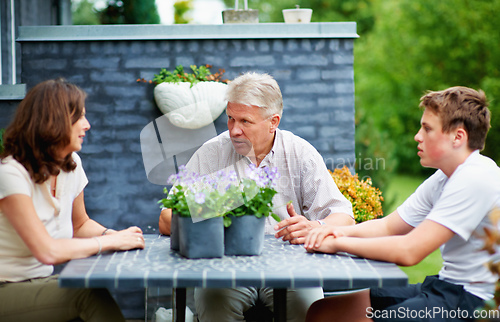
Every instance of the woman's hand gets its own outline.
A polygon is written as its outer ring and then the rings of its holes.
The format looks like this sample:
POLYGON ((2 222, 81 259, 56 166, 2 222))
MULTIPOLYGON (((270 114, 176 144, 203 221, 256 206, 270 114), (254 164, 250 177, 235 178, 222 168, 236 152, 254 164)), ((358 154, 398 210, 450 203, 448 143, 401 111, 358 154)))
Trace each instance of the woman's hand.
POLYGON ((139 227, 133 226, 126 229, 110 233, 103 236, 97 237, 102 241, 103 251, 108 250, 119 250, 121 251, 133 249, 142 249, 145 247, 145 243, 142 231, 139 227))

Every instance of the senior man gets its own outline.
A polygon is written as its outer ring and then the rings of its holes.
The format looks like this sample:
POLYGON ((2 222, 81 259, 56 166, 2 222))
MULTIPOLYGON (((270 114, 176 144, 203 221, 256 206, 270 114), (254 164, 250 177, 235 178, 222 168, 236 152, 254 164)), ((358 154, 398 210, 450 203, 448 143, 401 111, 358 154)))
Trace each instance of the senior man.
MULTIPOLYGON (((193 156, 187 164, 187 169, 203 174, 215 173, 222 169, 233 168, 239 176, 245 175, 245 168, 253 163, 258 167, 278 168, 280 175, 276 188, 277 193, 273 199, 274 211, 282 220, 278 224, 272 217, 267 217, 265 232, 294 244, 303 244, 306 236, 311 229, 327 223, 334 225, 350 225, 354 224, 351 204, 340 192, 329 173, 321 156, 311 144, 290 132, 278 129, 283 109, 282 94, 276 81, 269 74, 245 73, 235 79, 229 84, 226 95, 228 101, 226 110, 228 130, 205 143, 193 156)), ((195 289, 195 303, 199 321, 244 321, 244 313, 260 300, 272 310, 273 300, 273 290, 268 288, 241 287, 233 289, 195 289)), ((302 288, 287 290, 287 313, 288 321, 304 321, 307 310, 314 301, 323 297, 323 290, 319 288, 302 288)), ((163 209, 160 215, 159 223, 160 233, 170 235, 171 209, 163 209)))

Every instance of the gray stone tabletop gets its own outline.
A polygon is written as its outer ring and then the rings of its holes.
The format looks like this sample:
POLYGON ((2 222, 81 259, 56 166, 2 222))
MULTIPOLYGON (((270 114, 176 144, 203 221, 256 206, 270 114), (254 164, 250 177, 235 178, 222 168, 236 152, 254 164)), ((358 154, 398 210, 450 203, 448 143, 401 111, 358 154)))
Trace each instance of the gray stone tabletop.
POLYGON ((112 289, 128 287, 170 287, 175 288, 198 287, 226 287, 249 286, 281 288, 294 288, 320 286, 327 290, 343 290, 364 288, 374 286, 407 286, 407 276, 394 264, 364 259, 346 254, 308 254, 303 247, 278 240, 271 236, 266 236, 263 253, 258 256, 226 256, 222 258, 202 259, 187 259, 170 249, 170 237, 149 234, 145 235, 146 249, 107 253, 83 259, 71 260, 60 274, 59 282, 61 287, 106 287, 112 289))

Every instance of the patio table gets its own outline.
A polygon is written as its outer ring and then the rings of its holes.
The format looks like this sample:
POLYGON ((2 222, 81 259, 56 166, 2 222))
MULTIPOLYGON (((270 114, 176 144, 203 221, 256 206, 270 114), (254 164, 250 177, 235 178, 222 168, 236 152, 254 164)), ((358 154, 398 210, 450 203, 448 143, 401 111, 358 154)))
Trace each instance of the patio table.
POLYGON ((244 286, 269 287, 274 289, 274 309, 275 321, 286 321, 286 288, 321 287, 328 291, 360 289, 375 286, 407 286, 407 277, 395 264, 365 259, 347 254, 333 254, 307 253, 302 246, 289 244, 270 235, 265 237, 265 244, 262 254, 258 256, 225 256, 221 258, 201 259, 187 259, 170 249, 170 237, 161 235, 145 234, 146 249, 117 252, 109 252, 83 259, 71 260, 60 273, 59 282, 60 287, 108 288, 113 289, 134 287, 139 288, 162 287, 173 288, 175 293, 174 314, 175 321, 183 321, 186 303, 186 288, 194 287, 213 288, 228 288, 244 286))

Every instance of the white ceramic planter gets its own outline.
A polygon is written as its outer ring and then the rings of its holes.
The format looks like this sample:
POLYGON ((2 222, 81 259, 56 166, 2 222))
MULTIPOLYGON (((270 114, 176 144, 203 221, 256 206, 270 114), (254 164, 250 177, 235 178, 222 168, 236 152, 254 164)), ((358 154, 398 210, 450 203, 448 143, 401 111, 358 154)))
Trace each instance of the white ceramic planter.
POLYGON ((302 8, 297 8, 295 9, 286 9, 282 10, 285 23, 309 23, 311 20, 312 13, 312 9, 302 8))
POLYGON ((205 126, 211 123, 220 116, 226 107, 225 94, 227 88, 227 84, 218 82, 200 82, 193 85, 187 82, 181 82, 179 83, 162 83, 157 85, 154 90, 154 94, 155 100, 159 108, 167 117, 172 124, 179 127, 189 129, 197 129, 205 126))

